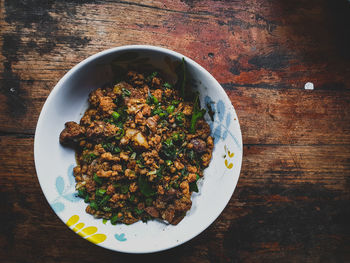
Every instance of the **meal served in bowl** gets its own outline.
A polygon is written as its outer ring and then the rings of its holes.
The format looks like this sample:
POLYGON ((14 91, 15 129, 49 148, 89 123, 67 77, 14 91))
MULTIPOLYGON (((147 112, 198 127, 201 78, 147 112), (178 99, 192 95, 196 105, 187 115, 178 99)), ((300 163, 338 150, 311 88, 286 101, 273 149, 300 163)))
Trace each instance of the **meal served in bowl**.
POLYGON ((221 86, 210 73, 190 58, 171 50, 152 46, 137 45, 117 47, 92 55, 75 66, 61 78, 48 97, 41 111, 36 128, 34 143, 34 156, 37 175, 43 193, 56 215, 73 231, 85 239, 107 249, 130 253, 148 253, 168 249, 186 242, 199 234, 215 221, 228 203, 236 187, 242 162, 242 139, 238 118, 230 100, 221 86))
POLYGON ((65 128, 60 135, 60 144, 74 147, 76 151, 76 159, 78 164, 74 169, 74 175, 79 196, 89 204, 86 208, 87 213, 110 220, 112 224, 120 223, 131 224, 140 220, 145 221, 156 218, 163 220, 175 225, 181 221, 192 205, 191 196, 192 192, 198 192, 197 180, 203 176, 203 171, 209 164, 214 146, 208 123, 203 118, 205 110, 200 110, 198 96, 181 90, 184 84, 175 87, 162 79, 156 71, 145 75, 130 70, 122 80, 113 86, 106 85, 91 92, 89 96, 89 106, 78 124, 72 121, 66 123, 65 128))

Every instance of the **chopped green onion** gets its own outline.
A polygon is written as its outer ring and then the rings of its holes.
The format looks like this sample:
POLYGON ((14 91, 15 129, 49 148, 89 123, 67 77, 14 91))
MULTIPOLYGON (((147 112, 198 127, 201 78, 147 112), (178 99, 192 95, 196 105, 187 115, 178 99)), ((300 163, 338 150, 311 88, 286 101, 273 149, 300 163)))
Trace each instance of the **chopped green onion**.
POLYGON ((149 90, 148 91, 148 96, 146 102, 146 103, 150 105, 155 104, 156 106, 159 102, 157 98, 151 94, 149 90))
POLYGON ((136 151, 135 153, 134 151, 130 157, 131 159, 135 159, 136 157, 136 151))
POLYGON ((181 178, 188 176, 189 173, 188 172, 186 168, 183 168, 181 171, 180 179, 181 178))
POLYGON ((108 220, 104 218, 102 220, 103 225, 104 224, 106 224, 108 220))
POLYGON ((109 195, 105 195, 101 201, 99 203, 100 206, 105 206, 109 200, 110 198, 110 196, 109 195))
POLYGON ((160 117, 163 117, 167 115, 165 112, 162 112, 158 114, 160 117))
POLYGON ((170 115, 173 111, 174 113, 175 107, 174 105, 169 105, 166 110, 167 110, 167 111, 170 115))
POLYGON ((173 86, 169 83, 167 82, 166 81, 163 85, 164 88, 167 88, 171 89, 172 87, 173 86))
POLYGON ((194 160, 196 157, 195 152, 192 150, 191 150, 187 152, 187 154, 190 160, 194 160))
POLYGON ((122 194, 126 194, 129 190, 129 185, 122 185, 121 188, 121 192, 122 194))
POLYGON ((112 210, 112 208, 110 207, 105 206, 101 209, 103 209, 103 211, 107 212, 111 212, 112 210))
POLYGON ((85 188, 82 188, 78 189, 78 195, 79 197, 84 198, 86 197, 87 193, 85 188))
POLYGON ((161 124, 162 127, 164 127, 168 125, 168 122, 165 120, 161 120, 160 124, 161 124))
POLYGON ((104 189, 97 189, 96 192, 96 196, 101 196, 102 197, 106 192, 106 190, 104 189))
POLYGON ((183 113, 182 112, 178 112, 175 116, 175 120, 178 125, 181 126, 182 126, 183 122, 184 122, 184 118, 185 118, 183 113))
POLYGON ((151 206, 153 202, 152 198, 147 198, 145 201, 146 206, 151 206))
POLYGON ((182 132, 177 132, 172 134, 172 139, 175 141, 179 141, 177 142, 181 141, 180 142, 184 140, 185 138, 185 134, 182 132))
POLYGON ((102 179, 99 177, 98 177, 96 173, 94 173, 93 178, 94 181, 98 184, 102 184, 102 179))
POLYGON ((120 153, 121 151, 122 150, 118 147, 116 145, 113 149, 113 152, 116 153, 120 153))
POLYGON ((178 141, 179 139, 179 133, 174 133, 172 136, 173 140, 178 141))
POLYGON ((167 147, 169 147, 173 146, 173 142, 171 138, 169 138, 165 140, 164 143, 167 147))
POLYGON ((117 112, 113 112, 112 115, 112 117, 115 119, 113 120, 118 120, 120 116, 121 115, 117 112))
POLYGON ((158 168, 156 173, 158 178, 162 178, 162 174, 164 167, 162 164, 159 169, 158 168))
POLYGON ((123 128, 120 128, 117 132, 115 137, 118 141, 119 140, 124 136, 125 132, 123 128))
POLYGON ((145 167, 142 163, 142 160, 137 160, 136 163, 136 165, 137 163, 140 168, 144 168, 145 167))
POLYGON ((95 210, 98 210, 99 208, 97 204, 93 199, 90 203, 90 207, 95 210))
POLYGON ((166 161, 167 166, 170 166, 174 163, 170 160, 166 160, 165 163, 166 161))
POLYGON ((140 215, 144 212, 143 211, 142 209, 137 209, 139 208, 135 207, 134 211, 136 215, 140 215))
POLYGON ((153 72, 148 76, 151 80, 158 75, 158 72, 154 71, 156 72, 153 72))
POLYGON ((88 153, 90 154, 85 154, 83 157, 83 161, 87 163, 91 163, 93 160, 97 158, 97 156, 93 153, 88 153))
POLYGON ((122 88, 122 95, 123 97, 128 96, 128 98, 131 94, 131 93, 128 89, 122 88))
POLYGON ((115 225, 117 222, 118 221, 122 218, 119 218, 117 214, 113 216, 110 218, 110 220, 112 225, 115 225))
POLYGON ((163 142, 162 149, 162 154, 167 158, 165 159, 175 160, 177 156, 177 152, 174 144, 171 138, 169 138, 163 142))
POLYGON ((161 107, 158 107, 152 110, 152 112, 153 115, 160 115, 158 114, 163 113, 163 111, 161 107))

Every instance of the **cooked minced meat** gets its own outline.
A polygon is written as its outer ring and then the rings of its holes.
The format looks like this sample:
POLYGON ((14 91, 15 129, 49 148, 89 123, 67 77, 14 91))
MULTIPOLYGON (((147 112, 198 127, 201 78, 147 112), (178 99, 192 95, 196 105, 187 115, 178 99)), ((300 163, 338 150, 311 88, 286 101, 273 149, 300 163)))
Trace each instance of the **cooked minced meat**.
POLYGON ((140 220, 145 221, 156 218, 175 224, 179 223, 191 207, 191 195, 193 191, 198 191, 196 183, 198 179, 202 177, 204 168, 208 166, 211 158, 213 147, 213 140, 210 135, 210 126, 203 120, 204 111, 199 108, 198 97, 191 101, 186 101, 179 95, 179 91, 166 82, 155 73, 146 77, 142 74, 130 70, 124 80, 111 87, 98 88, 89 95, 89 106, 78 124, 74 122, 66 122, 66 128, 60 133, 60 144, 75 147, 76 153, 77 165, 74 169, 74 173, 78 195, 89 204, 85 211, 95 216, 111 220, 112 224, 120 223, 131 224, 140 220))

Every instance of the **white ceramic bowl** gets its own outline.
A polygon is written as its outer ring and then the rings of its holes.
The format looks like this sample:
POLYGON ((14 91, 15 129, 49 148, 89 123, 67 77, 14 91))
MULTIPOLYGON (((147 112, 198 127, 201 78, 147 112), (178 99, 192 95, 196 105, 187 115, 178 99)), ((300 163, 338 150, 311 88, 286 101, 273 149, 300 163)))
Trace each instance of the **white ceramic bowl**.
POLYGON ((71 69, 58 83, 54 88, 43 106, 36 128, 34 147, 35 164, 38 178, 43 192, 47 200, 60 219, 79 235, 88 240, 105 248, 121 252, 136 253, 146 253, 160 251, 177 246, 191 239, 207 228, 221 213, 229 201, 234 191, 239 177, 242 160, 242 139, 239 123, 233 106, 220 84, 203 68, 191 59, 173 51, 158 47, 137 45, 113 48, 94 55, 86 59, 71 69), (113 80, 118 70, 133 65, 148 65, 160 70, 174 83, 175 79, 174 68, 184 56, 193 87, 199 91, 201 104, 205 108, 209 103, 215 113, 213 122, 207 113, 205 117, 212 129, 212 135, 215 139, 215 146, 211 163, 204 173, 204 178, 198 182, 199 192, 192 195, 192 208, 177 226, 167 225, 158 221, 140 222, 130 225, 111 225, 109 221, 105 225, 101 219, 96 219, 85 212, 86 205, 82 199, 76 197, 75 184, 72 169, 76 165, 74 150, 61 146, 59 142, 59 135, 67 121, 79 121, 88 105, 88 96, 91 91, 113 80))

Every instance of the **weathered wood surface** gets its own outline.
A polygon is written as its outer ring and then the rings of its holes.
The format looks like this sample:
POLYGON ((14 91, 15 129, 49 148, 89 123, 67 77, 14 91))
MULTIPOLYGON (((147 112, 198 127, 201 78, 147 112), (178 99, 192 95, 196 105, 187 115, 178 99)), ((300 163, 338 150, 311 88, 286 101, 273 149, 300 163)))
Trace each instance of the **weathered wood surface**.
POLYGON ((107 1, 0 0, 0 163, 0 262, 119 262, 159 260, 171 262, 350 262, 350 29, 350 3, 345 0, 334 1, 316 0, 279 1, 275 0, 219 1, 107 1), (36 177, 33 158, 33 134, 42 105, 57 81, 75 64, 98 51, 126 44, 149 44, 166 47, 187 55, 201 64, 221 83, 236 109, 241 126, 244 144, 243 167, 237 188, 230 202, 220 217, 202 234, 180 247, 151 255, 126 255, 105 250, 83 240, 67 228, 55 215, 44 198, 36 177), (305 82, 314 82, 315 90, 304 90, 305 82))

